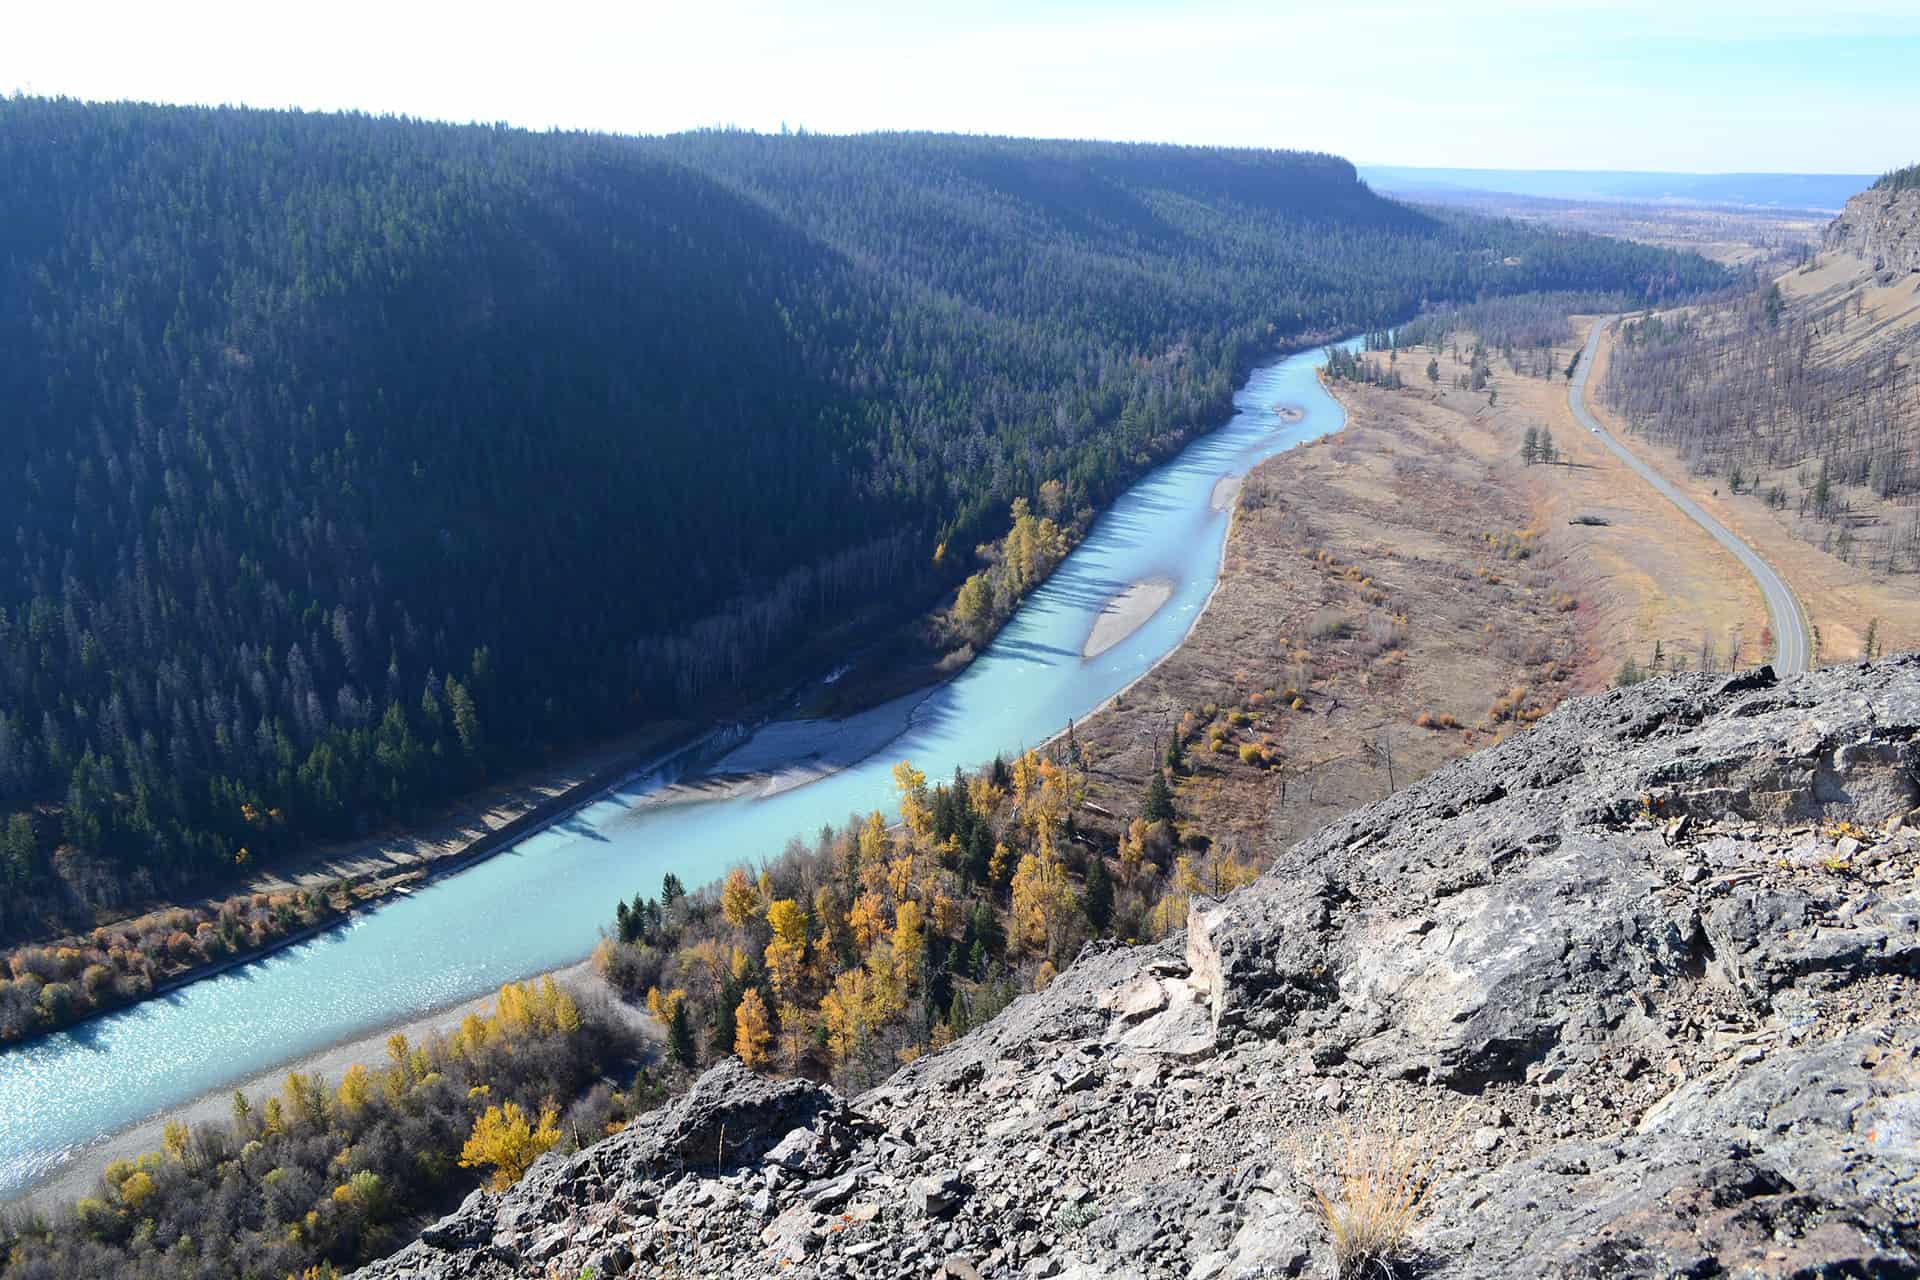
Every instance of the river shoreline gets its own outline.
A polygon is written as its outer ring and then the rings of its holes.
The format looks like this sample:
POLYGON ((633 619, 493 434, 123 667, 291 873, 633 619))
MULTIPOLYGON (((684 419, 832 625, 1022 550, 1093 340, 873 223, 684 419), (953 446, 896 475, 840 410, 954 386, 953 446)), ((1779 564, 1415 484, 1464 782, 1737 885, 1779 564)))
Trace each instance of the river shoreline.
MULTIPOLYGON (((54 1027, 42 1029, 0 1047, 0 1053, 8 1053, 163 998, 199 982, 256 964, 334 931, 350 927, 356 918, 467 868, 570 817, 642 777, 665 768, 678 759, 710 745, 726 731, 716 728, 682 739, 659 755, 624 755, 519 814, 463 843, 440 835, 406 837, 444 846, 444 852, 419 856, 396 875, 371 877, 377 887, 356 899, 350 908, 250 949, 167 976, 139 998, 89 1010, 85 1015, 54 1027)), ((283 890, 305 886, 315 873, 307 872, 278 887, 283 890)), ((351 882, 356 889, 365 890, 368 882, 351 882)), ((32 945, 58 946, 60 939, 51 941, 32 945)), ((326 859, 313 859, 313 865, 328 866, 326 859)), ((392 848, 387 844, 365 848, 392 848)), ((251 886, 248 891, 269 891, 251 886)))
MULTIPOLYGON (((712 733, 698 737, 691 746, 710 745, 714 750, 699 762, 699 769, 688 771, 701 776, 701 783, 687 787, 667 787, 654 794, 646 802, 621 807, 631 811, 592 821, 596 831, 587 834, 597 841, 629 841, 622 831, 643 818, 648 828, 682 832, 686 823, 693 823, 693 829, 705 830, 711 819, 698 817, 712 808, 702 800, 717 802, 728 796, 745 796, 754 802, 803 788, 804 784, 838 773, 861 762, 872 762, 900 732, 900 725, 906 722, 906 731, 914 736, 914 743, 907 743, 899 749, 919 760, 930 739, 944 744, 939 750, 950 750, 950 739, 943 739, 940 733, 950 733, 950 725, 972 725, 969 733, 979 733, 979 715, 984 714, 998 714, 998 708, 1027 705, 1027 699, 1014 702, 977 702, 979 695, 960 693, 958 703, 951 699, 941 699, 942 689, 961 689, 972 684, 974 663, 961 669, 968 673, 968 679, 958 679, 958 672, 938 681, 930 681, 916 692, 896 700, 900 705, 890 716, 897 716, 897 721, 886 727, 876 727, 875 723, 849 729, 849 743, 840 747, 828 747, 808 756, 782 750, 773 738, 760 742, 760 761, 752 757, 756 754, 751 743, 741 743, 742 737, 751 737, 740 727, 733 729, 732 750, 721 750, 727 743, 715 743, 712 733), (940 701, 916 719, 916 711, 930 700, 940 701), (666 827, 657 827, 658 821, 666 821, 666 827), (678 809, 683 816, 671 816, 678 809), (656 818, 648 818, 649 811, 656 818)), ((468 847, 459 858, 446 859, 440 870, 442 877, 453 871, 463 871, 533 835, 540 829, 559 823, 619 787, 634 776, 635 768, 622 768, 590 780, 602 784, 597 787, 585 783, 558 796, 536 816, 530 816, 510 833, 505 833, 468 847)), ((1050 741, 1069 730, 1065 726, 1076 716, 1084 716, 1127 696, 1135 684, 1179 649, 1206 606, 1212 602, 1213 593, 1219 586, 1219 557, 1225 556, 1225 540, 1214 557, 1208 557, 1208 567, 1213 573, 1213 580, 1208 591, 1191 591, 1186 587, 1180 587, 1179 632, 1165 652, 1153 660, 1145 671, 1125 680, 1111 693, 1098 698, 1091 708, 1085 704, 1066 710, 1052 724, 1052 731, 1043 734, 1050 741)), ((781 838, 812 829, 825 819, 840 820, 848 810, 839 810, 839 814, 812 814, 789 830, 782 826, 778 833, 771 828, 748 835, 727 829, 719 843, 709 842, 704 847, 711 851, 737 848, 737 856, 752 856, 773 852, 781 838)), ((1067 644, 1073 646, 1073 666, 1092 672, 1093 668, 1079 652, 1079 642, 1088 632, 1083 631, 1069 640, 1066 636, 1041 638, 1017 632, 1011 648, 996 658, 997 664, 1009 664, 1021 670, 1030 670, 1035 658, 1044 654, 1062 654, 1067 644)), ((580 872, 582 854, 569 854, 555 865, 550 873, 541 870, 541 875, 572 875, 573 879, 566 884, 566 892, 578 901, 575 907, 589 910, 597 905, 597 896, 588 896, 604 891, 596 888, 606 883, 580 872)), ((1219 510, 1213 509, 1210 496, 1222 472, 1214 472, 1194 496, 1199 502, 1188 510, 1205 513, 1208 518, 1218 518, 1219 510)), ((514 976, 519 977, 567 963, 562 949, 550 944, 544 948, 548 958, 531 964, 514 976)), ((1146 622, 1152 622, 1158 633, 1154 642, 1156 649, 1167 642, 1167 632, 1171 626, 1164 617, 1164 604, 1146 609, 1146 622)), ((758 728, 780 734, 784 723, 794 723, 803 738, 820 732, 823 723, 783 722, 759 721, 758 728)), ((772 711, 772 706, 798 706, 803 703, 795 699, 795 690, 780 698, 764 700, 760 706, 772 711)), ((256 1055, 250 1059, 233 1059, 249 1063, 238 1074, 250 1079, 257 1075, 257 1063, 268 1060, 264 1055, 256 1055)), ((1242 431, 1255 424, 1249 416, 1255 411, 1253 405, 1242 405, 1235 416, 1242 421, 1242 431)), ((406 925, 388 925, 388 930, 404 926, 412 937, 423 921, 415 921, 415 915, 405 915, 406 925)), ((506 965, 512 960, 505 956, 495 962, 495 973, 504 977, 510 972, 506 965)), ((1222 461, 1232 468, 1227 474, 1245 473, 1246 461, 1229 462, 1223 457, 1222 461)), ((222 1098, 230 1098, 231 1084, 222 1084, 213 1092, 222 1098)), ((543 893, 559 889, 559 882, 543 878, 543 893)), ((1005 743, 1019 743, 1020 731, 1004 734, 1005 743)), ((832 721, 833 725, 843 725, 860 720, 859 715, 832 721)), ((456 900, 465 900, 481 890, 470 889, 458 895, 456 900)), ((1199 567, 1192 566, 1193 572, 1181 580, 1196 586, 1192 581, 1199 567)), ((1220 428, 1210 428, 1210 432, 1197 436, 1192 443, 1205 438, 1220 428)), ((378 915, 370 905, 358 915, 378 915)), ((786 820, 767 817, 755 819, 755 823, 786 820)), ((489 872, 483 885, 491 885, 496 876, 489 872)), ((391 1025, 409 1025, 410 1015, 391 1025)), ((275 979, 270 986, 284 986, 285 979, 275 979)), ((262 957, 256 954, 239 963, 249 963, 262 957)), ((1034 735, 1026 740, 1034 744, 1042 735, 1034 735)), ((474 904, 467 902, 464 910, 474 910, 474 904)), ((1069 586, 1067 599, 1078 588, 1069 586)), ((1053 610, 1060 608, 1060 603, 1047 604, 1053 610)), ((1265 418, 1270 425, 1274 418, 1268 412, 1265 418)), ((604 858, 599 854, 588 854, 588 858, 604 858)), ((80 1150, 93 1151, 92 1146, 81 1146, 80 1150)), ((669 754, 679 754, 688 748, 684 747, 669 754)), ((866 714, 873 714, 880 708, 870 708, 866 714)), ((61 1132, 56 1126, 48 1126, 52 1132, 61 1132)), ((211 973, 202 972, 198 977, 211 977, 211 973)), ((417 912, 418 908, 405 908, 405 912, 417 912)), ((76 1111, 92 1111, 93 1107, 85 1107, 76 1111)), ((713 856, 736 856, 717 852, 713 856)), ((708 883, 704 872, 700 883, 708 883)), ((573 957, 583 956, 585 947, 573 957)), ((153 1032, 139 1032, 144 1036, 152 1036, 153 1032)), ((941 764, 941 769, 950 768, 950 764, 941 764)), ((860 800, 863 809, 869 800, 860 800)), ((1139 654, 1140 661, 1145 659, 1147 654, 1139 654)), ((335 963, 328 959, 316 963, 335 963)), ((540 950, 540 948, 522 948, 522 950, 540 950)), ((232 1000, 232 996, 223 996, 223 1000, 232 1000)), ((1234 447, 1251 447, 1243 443, 1234 447)), ((42 1186, 36 1179, 35 1188, 42 1186)), ((395 905, 393 910, 404 910, 395 905)), ((804 693, 805 685, 798 692, 804 693)), ((936 761, 940 755, 934 752, 936 761)))
MULTIPOLYGON (((348 1067, 357 1063, 376 1069, 386 1061, 386 1043, 394 1033, 417 1043, 437 1032, 450 1033, 470 1014, 480 1014, 493 1005, 498 992, 490 992, 424 1012, 413 1018, 346 1037, 321 1049, 293 1057, 233 1085, 212 1090, 184 1104, 168 1108, 104 1136, 68 1155, 59 1166, 15 1197, 0 1202, 5 1208, 46 1214, 92 1193, 104 1169, 115 1160, 129 1160, 162 1149, 165 1125, 174 1121, 193 1126, 226 1122, 232 1115, 232 1096, 238 1091, 257 1103, 263 1095, 278 1093, 288 1071, 321 1076, 335 1083, 348 1067)), ((583 961, 550 974, 578 999, 607 999, 632 1027, 653 1030, 645 1012, 621 1004, 594 980, 589 962, 583 961)))
MULTIPOLYGON (((336 915, 251 949, 168 975, 137 999, 92 1009, 83 1016, 0 1045, 0 1055, 263 960, 343 926, 357 916, 471 866, 566 819, 635 780, 707 745, 730 730, 728 725, 711 723, 702 728, 676 729, 646 750, 634 751, 610 745, 581 751, 560 767, 522 773, 516 780, 453 801, 445 816, 384 837, 284 854, 263 865, 251 879, 223 894, 152 905, 97 927, 114 928, 169 910, 210 905, 240 893, 281 893, 344 881, 355 893, 352 905, 336 915), (542 798, 500 821, 498 816, 515 808, 515 794, 539 794, 542 798), (565 781, 585 768, 589 774, 576 782, 565 781)), ((849 722, 897 702, 922 699, 965 672, 986 645, 963 650, 967 659, 955 667, 826 720, 796 720, 812 724, 849 722)), ((742 770, 721 780, 731 795, 765 782, 768 794, 812 781, 857 762, 865 756, 813 770, 742 770)), ((847 668, 842 664, 827 678, 810 678, 750 703, 751 733, 783 721, 768 711, 792 705, 812 687, 833 683, 847 668)), ((1317 335, 1281 343, 1241 376, 1339 339, 1317 335)), ((19 940, 0 949, 0 956, 18 947, 56 947, 82 935, 72 933, 19 940)), ((1229 509, 1243 477, 1225 476, 1214 490, 1214 510, 1229 509)), ((1118 634, 1082 654, 1089 659, 1124 639, 1152 616, 1149 609, 1118 634)), ((1135 584, 1114 603, 1130 620, 1140 605, 1132 592, 1149 584, 1135 584)), ((1306 416, 1298 406, 1278 404, 1271 408, 1282 423, 1295 424, 1306 416)), ((1224 421, 1195 434, 1187 444, 1221 428, 1236 415, 1231 411, 1224 421)))

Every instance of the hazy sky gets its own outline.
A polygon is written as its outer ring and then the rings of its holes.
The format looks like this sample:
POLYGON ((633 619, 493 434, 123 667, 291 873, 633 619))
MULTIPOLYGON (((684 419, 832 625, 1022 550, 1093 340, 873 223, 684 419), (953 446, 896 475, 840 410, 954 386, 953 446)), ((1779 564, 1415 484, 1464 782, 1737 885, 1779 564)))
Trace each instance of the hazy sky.
POLYGON ((1920 4, 1913 0, 1659 0, 1428 0, 1415 4, 1350 2, 1141 4, 1130 0, 939 3, 709 0, 703 3, 354 0, 303 6, 268 0, 7 0, 0 42, 0 92, 335 109, 629 132, 660 132, 717 124, 839 132, 891 128, 1295 147, 1334 151, 1361 162, 1477 167, 1876 172, 1920 158, 1920 4))

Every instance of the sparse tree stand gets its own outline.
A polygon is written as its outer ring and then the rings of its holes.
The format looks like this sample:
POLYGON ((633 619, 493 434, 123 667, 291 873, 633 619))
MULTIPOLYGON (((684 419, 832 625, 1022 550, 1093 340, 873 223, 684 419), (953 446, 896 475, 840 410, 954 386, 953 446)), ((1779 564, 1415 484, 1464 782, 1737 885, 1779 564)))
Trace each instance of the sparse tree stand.
POLYGON ((1558 453, 1551 434, 1550 428, 1529 426, 1524 435, 1521 450, 1521 455, 1528 466, 1537 462, 1551 464, 1558 461, 1558 453))

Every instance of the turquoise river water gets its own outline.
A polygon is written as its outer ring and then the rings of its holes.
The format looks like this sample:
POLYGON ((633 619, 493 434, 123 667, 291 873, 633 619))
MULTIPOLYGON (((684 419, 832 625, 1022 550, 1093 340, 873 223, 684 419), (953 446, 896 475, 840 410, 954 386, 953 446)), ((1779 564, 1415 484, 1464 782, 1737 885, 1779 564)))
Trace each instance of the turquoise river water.
POLYGON ((882 744, 851 766, 802 784, 713 798, 661 802, 669 771, 642 777, 508 850, 284 951, 129 1009, 0 1054, 0 1200, 22 1193, 94 1141, 163 1110, 344 1040, 585 956, 618 897, 656 891, 666 871, 692 885, 709 882, 735 861, 775 854, 794 834, 810 839, 822 825, 893 804, 890 770, 903 757, 936 779, 1047 738, 1109 699, 1179 644, 1203 607, 1217 574, 1228 517, 1212 503, 1216 482, 1287 448, 1340 428, 1344 416, 1314 376, 1325 355, 1315 350, 1257 369, 1235 397, 1236 416, 1142 479, 1115 503, 977 661, 957 678, 895 707, 879 709, 863 726, 786 724, 766 729, 718 767, 780 769, 882 744), (1150 578, 1174 583, 1172 595, 1140 629, 1093 659, 1081 657, 1095 618, 1128 585, 1150 578), (1305 416, 1283 422, 1274 406, 1296 406, 1305 416))

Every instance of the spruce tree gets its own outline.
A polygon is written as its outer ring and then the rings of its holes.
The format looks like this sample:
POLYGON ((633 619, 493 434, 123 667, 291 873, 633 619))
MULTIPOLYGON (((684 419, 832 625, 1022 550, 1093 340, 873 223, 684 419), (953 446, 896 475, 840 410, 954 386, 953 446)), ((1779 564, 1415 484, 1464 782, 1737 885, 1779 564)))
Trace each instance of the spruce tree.
POLYGON ((1106 869, 1104 857, 1096 853, 1090 861, 1086 876, 1083 904, 1087 918, 1097 932, 1104 932, 1111 918, 1113 906, 1113 886, 1106 869))
POLYGON ((670 1057, 676 1064, 692 1070, 697 1064, 697 1052, 685 1001, 681 1000, 676 1006, 669 1022, 667 1042, 670 1057))
POLYGON ((1171 825, 1176 818, 1171 792, 1162 769, 1156 768, 1149 783, 1142 814, 1149 823, 1165 821, 1171 825))
POLYGON ((734 1050, 738 1030, 737 1011, 744 994, 739 982, 729 970, 723 977, 713 1022, 710 1057, 719 1057, 734 1050))
POLYGON ((983 819, 975 822, 969 844, 965 869, 968 880, 973 883, 985 882, 989 875, 994 846, 994 835, 989 823, 983 819))

